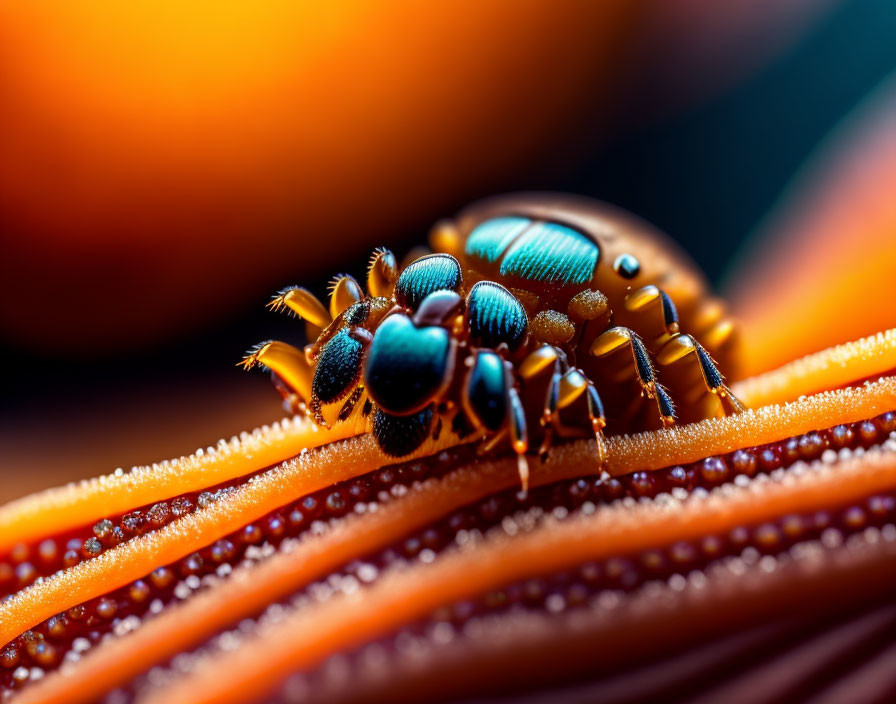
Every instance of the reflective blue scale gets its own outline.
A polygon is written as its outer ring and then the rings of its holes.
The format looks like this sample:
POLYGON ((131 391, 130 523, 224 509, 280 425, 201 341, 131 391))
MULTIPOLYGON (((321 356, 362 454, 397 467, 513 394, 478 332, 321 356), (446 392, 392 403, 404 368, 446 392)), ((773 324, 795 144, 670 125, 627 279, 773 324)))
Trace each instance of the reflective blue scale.
POLYGON ((480 351, 477 355, 467 383, 467 395, 471 408, 484 427, 493 432, 498 431, 503 425, 508 413, 507 402, 507 388, 506 375, 502 359, 495 353, 488 351, 480 351))
POLYGON ((402 457, 411 453, 423 444, 429 434, 434 413, 431 405, 418 412, 404 416, 394 416, 377 409, 374 415, 373 432, 381 449, 389 456, 402 457))
POLYGON ((406 267, 396 282, 394 293, 396 300, 399 304, 416 310, 424 299, 433 292, 442 290, 459 291, 462 285, 463 279, 459 264, 452 256, 444 254, 435 254, 421 257, 406 267))
POLYGON ((531 224, 531 219, 522 217, 502 217, 485 221, 474 229, 467 238, 465 252, 467 256, 480 258, 487 262, 492 263, 498 260, 515 239, 519 235, 531 224))
POLYGON ((377 330, 368 352, 365 364, 364 379, 367 390, 379 407, 392 414, 405 414, 413 412, 430 401, 442 385, 449 366, 450 336, 446 329, 433 326, 419 328, 405 315, 398 314, 387 317, 377 330))
POLYGON ((582 234, 568 227, 554 223, 535 223, 514 241, 502 260, 499 272, 502 276, 515 277, 564 286, 585 284, 592 279, 598 261, 599 251, 597 244, 582 234))
POLYGON ((528 317, 524 308, 517 298, 503 286, 494 282, 482 281, 473 286, 468 297, 468 322, 472 344, 478 347, 495 348, 504 341, 512 351, 516 349, 525 339, 528 327, 528 317))
POLYGON ((319 400, 325 404, 337 401, 346 395, 357 378, 363 350, 362 344, 350 335, 348 329, 343 329, 336 334, 324 347, 318 361, 312 381, 312 390, 319 400))

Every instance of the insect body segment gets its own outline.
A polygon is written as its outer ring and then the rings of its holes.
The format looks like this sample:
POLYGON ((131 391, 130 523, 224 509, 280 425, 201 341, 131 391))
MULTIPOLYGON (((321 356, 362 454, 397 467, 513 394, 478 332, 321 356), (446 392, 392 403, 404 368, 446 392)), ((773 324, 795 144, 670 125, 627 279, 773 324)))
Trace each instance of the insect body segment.
POLYGON ((462 277, 460 265, 456 259, 450 255, 444 254, 435 254, 422 257, 413 262, 401 273, 395 286, 395 300, 398 305, 416 310, 426 297, 430 294, 441 290, 454 291, 459 291, 462 285, 462 277))
POLYGON ((473 286, 468 297, 468 324, 471 344, 476 347, 495 348, 504 343, 511 351, 518 349, 525 340, 528 332, 528 319, 525 309, 516 297, 500 284, 486 281, 481 281, 473 286))
POLYGON ((698 275, 646 227, 594 204, 538 195, 500 199, 469 209, 454 222, 439 223, 431 238, 440 251, 418 258, 399 271, 390 251, 378 249, 371 258, 366 291, 350 275, 339 275, 331 286, 329 307, 303 289, 287 289, 272 301, 271 307, 290 309, 319 331, 303 351, 280 342, 265 343, 248 354, 243 366, 266 365, 291 410, 308 412, 321 424, 343 421, 357 412, 369 416, 370 430, 385 453, 400 458, 449 428, 461 435, 480 434, 482 452, 507 446, 517 453, 522 484, 529 482, 526 455, 534 448, 544 454, 561 439, 593 435, 601 458, 605 457, 604 428, 632 431, 741 410, 712 357, 732 357, 734 330, 716 301, 708 304, 698 275), (694 335, 706 332, 709 341, 703 346, 694 335))
POLYGON ((386 318, 378 329, 366 357, 364 369, 364 380, 367 391, 380 409, 396 415, 406 415, 420 410, 437 398, 445 385, 450 381, 453 364, 453 339, 447 329, 433 325, 418 327, 411 318, 404 314, 398 313, 386 318))

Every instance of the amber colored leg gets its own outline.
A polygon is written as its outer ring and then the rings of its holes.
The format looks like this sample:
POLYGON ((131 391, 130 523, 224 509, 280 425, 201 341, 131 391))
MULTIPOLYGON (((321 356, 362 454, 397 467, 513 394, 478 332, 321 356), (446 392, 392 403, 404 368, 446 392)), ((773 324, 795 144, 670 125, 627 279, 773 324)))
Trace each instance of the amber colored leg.
POLYGON ((724 378, 707 351, 696 339, 689 335, 679 334, 664 344, 657 354, 657 363, 664 367, 674 364, 688 362, 698 365, 700 375, 707 391, 717 396, 720 400, 723 412, 727 415, 741 412, 746 409, 725 383, 724 378))
POLYGON ((606 331, 597 337, 590 349, 590 354, 595 357, 603 357, 626 347, 631 351, 633 367, 644 394, 651 398, 656 400, 661 421, 666 428, 675 422, 675 410, 673 402, 663 387, 657 383, 655 370, 647 350, 640 338, 630 328, 620 327, 615 327, 606 331))
POLYGON ((646 338, 664 335, 673 335, 679 332, 679 322, 677 310, 671 298, 661 289, 653 285, 648 285, 629 293, 625 299, 626 310, 634 314, 645 317, 651 332, 643 331, 646 338))
MULTIPOLYGON (((275 376, 276 380, 280 382, 302 402, 307 403, 311 397, 312 370, 306 359, 303 351, 285 343, 277 341, 267 341, 252 348, 238 364, 248 370, 257 365, 270 370, 275 376)), ((284 389, 278 387, 282 394, 284 389)))
POLYGON ((369 262, 367 281, 368 294, 372 297, 391 298, 394 284, 398 276, 398 266, 394 254, 386 248, 377 248, 373 253, 369 262))
POLYGON ((332 279, 329 286, 329 312, 332 319, 334 320, 340 316, 347 308, 363 299, 364 295, 362 288, 355 278, 347 274, 340 274, 332 279))

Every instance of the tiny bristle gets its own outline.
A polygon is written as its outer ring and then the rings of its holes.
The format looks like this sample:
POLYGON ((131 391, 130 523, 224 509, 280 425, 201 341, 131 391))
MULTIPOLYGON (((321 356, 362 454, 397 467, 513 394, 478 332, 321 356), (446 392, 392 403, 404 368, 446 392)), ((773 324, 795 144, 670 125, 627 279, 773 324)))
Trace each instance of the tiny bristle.
POLYGON ((671 423, 676 417, 675 405, 673 401, 665 388, 659 384, 655 384, 656 396, 660 407, 661 413, 664 419, 671 419, 671 423))
POLYGON ((239 362, 237 362, 236 366, 240 366, 245 370, 250 370, 257 366, 264 370, 268 370, 268 367, 259 360, 258 356, 262 349, 264 348, 272 342, 272 340, 266 340, 255 345, 250 348, 239 362))
POLYGON ((381 246, 374 249, 371 255, 368 266, 368 271, 372 270, 379 258, 385 254, 388 251, 387 248, 381 246))
POLYGON ((266 305, 267 308, 275 312, 279 312, 285 305, 285 300, 288 295, 289 294, 299 288, 298 286, 289 286, 278 291, 266 305))
POLYGON ((327 284, 327 288, 328 294, 332 294, 341 281, 345 278, 353 278, 348 274, 344 273, 340 273, 332 277, 327 284))

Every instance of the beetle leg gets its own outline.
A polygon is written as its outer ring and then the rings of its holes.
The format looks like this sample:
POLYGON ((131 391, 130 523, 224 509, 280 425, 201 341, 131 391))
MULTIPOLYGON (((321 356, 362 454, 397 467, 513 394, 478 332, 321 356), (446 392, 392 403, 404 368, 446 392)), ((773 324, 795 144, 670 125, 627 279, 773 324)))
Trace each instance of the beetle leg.
POLYGON ((319 327, 324 328, 332 322, 332 317, 322 302, 308 290, 302 287, 292 286, 279 291, 266 306, 276 312, 285 308, 302 318, 319 327))
POLYGON ((288 344, 277 341, 267 341, 253 347, 238 364, 247 370, 260 366, 271 371, 275 381, 275 386, 294 410, 298 408, 298 402, 306 403, 311 399, 312 371, 302 351, 288 344), (291 397, 295 396, 295 402, 291 397))
POLYGON ((477 450, 477 455, 486 455, 492 451, 501 444, 501 442, 509 437, 509 428, 505 428, 500 430, 489 437, 488 432, 484 428, 480 430, 482 437, 482 441, 477 450))
POLYGON ((528 462, 525 456, 528 451, 528 432, 523 405, 514 383, 513 366, 492 350, 478 350, 474 356, 462 390, 462 405, 467 416, 487 438, 481 449, 482 453, 491 450, 505 437, 509 436, 510 443, 518 458, 518 468, 523 491, 527 491, 529 476, 528 462))
POLYGON ((590 355, 597 357, 603 357, 626 347, 630 349, 632 356, 632 361, 636 376, 644 394, 648 397, 656 401, 660 419, 664 427, 672 425, 675 420, 675 410, 673 402, 663 387, 657 382, 655 370, 647 350, 640 338, 630 328, 620 327, 615 327, 606 331, 596 338, 590 349, 590 355))
POLYGON ((394 254, 386 248, 379 248, 373 251, 368 267, 367 282, 368 294, 372 297, 381 297, 388 298, 392 296, 393 288, 398 275, 398 268, 394 254))
POLYGON ((339 412, 337 420, 344 421, 350 417, 356 406, 364 393, 364 389, 362 385, 357 385, 344 403, 339 412))
POLYGON ((705 389, 719 398, 723 412, 728 415, 746 410, 743 405, 731 391, 709 354, 701 344, 690 335, 680 334, 675 336, 660 349, 657 355, 657 360, 660 365, 667 366, 687 359, 696 361, 705 389))
POLYGON ((365 356, 369 348, 373 335, 364 328, 352 327, 340 330, 323 348, 317 362, 311 382, 311 391, 309 407, 315 422, 325 427, 330 424, 324 415, 322 407, 340 402, 354 392, 360 379, 365 356))
POLYGON ((625 307, 630 313, 647 317, 646 325, 637 329, 656 330, 656 337, 678 334, 679 330, 679 322, 677 310, 671 298, 661 289, 654 285, 648 285, 630 292, 625 298, 625 307))
POLYGON ((586 389, 588 413, 595 439, 598 455, 602 462, 606 458, 608 453, 603 430, 606 425, 606 419, 603 404, 595 386, 589 379, 588 384, 586 389))
POLYGON ((544 437, 538 453, 542 458, 546 456, 552 443, 555 425, 559 408, 561 382, 563 377, 561 360, 558 356, 554 363, 554 369, 546 395, 542 414, 541 423, 544 428, 544 437))
POLYGON ((559 421, 559 413, 572 406, 584 396, 589 420, 595 437, 598 455, 602 461, 608 456, 603 430, 606 424, 606 420, 602 401, 592 381, 579 369, 571 368, 560 374, 561 366, 557 365, 548 394, 545 410, 544 421, 546 426, 544 443, 539 451, 542 456, 546 455, 553 437, 553 424, 559 421))
MULTIPOLYGON (((713 355, 722 354, 733 345, 738 337, 738 327, 732 318, 728 316, 725 304, 717 298, 708 298, 701 301, 694 312, 693 317, 693 322, 690 326, 692 334, 698 337, 703 347, 713 355)), ((730 362, 726 367, 730 370, 730 362)))
POLYGON ((529 468, 526 456, 528 449, 528 433, 523 406, 516 389, 511 387, 508 392, 509 412, 509 425, 511 444, 517 455, 518 471, 523 492, 527 492, 529 483, 529 468))
POLYGON ((347 274, 339 274, 330 281, 329 287, 329 311, 331 318, 335 320, 348 308, 353 304, 361 301, 364 297, 363 291, 355 278, 347 274))
POLYGON ((521 490, 527 493, 530 475, 527 457, 528 447, 528 432, 523 407, 517 391, 512 388, 508 392, 507 399, 509 414, 507 426, 490 437, 486 437, 476 453, 482 455, 489 453, 504 440, 509 439, 511 446, 517 456, 517 464, 521 485, 521 490))
POLYGON ((540 421, 545 430, 545 436, 539 450, 539 455, 544 455, 550 447, 554 421, 558 405, 560 381, 564 369, 565 357, 561 350, 545 343, 527 355, 519 365, 518 374, 524 383, 546 374, 551 370, 551 378, 546 393, 540 421))
POLYGON ((606 421, 603 404, 595 386, 579 369, 572 368, 564 373, 560 381, 558 401, 558 412, 571 406, 584 396, 589 419, 597 446, 597 451, 601 461, 607 456, 607 451, 603 431, 606 421))
POLYGON ((541 422, 545 429, 544 438, 538 452, 541 457, 546 455, 552 443, 560 411, 571 406, 585 394, 588 414, 597 444, 598 453, 602 459, 606 457, 606 446, 602 431, 606 424, 603 406, 599 394, 591 381, 578 369, 569 367, 564 353, 560 349, 545 345, 530 353, 520 364, 520 376, 524 381, 530 380, 552 368, 551 377, 546 394, 542 414, 541 422))
POLYGON ((304 287, 292 286, 283 289, 268 302, 267 307, 276 312, 285 309, 306 321, 306 332, 308 340, 315 340, 320 334, 333 321, 330 313, 321 301, 304 287))

